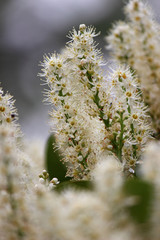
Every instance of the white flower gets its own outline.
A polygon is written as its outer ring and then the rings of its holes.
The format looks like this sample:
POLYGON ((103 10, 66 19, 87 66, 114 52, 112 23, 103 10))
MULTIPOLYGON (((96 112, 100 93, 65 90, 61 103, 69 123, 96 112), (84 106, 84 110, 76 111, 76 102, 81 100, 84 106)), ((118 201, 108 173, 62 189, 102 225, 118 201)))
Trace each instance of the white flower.
POLYGON ((126 63, 131 66, 132 70, 136 70, 136 72, 139 76, 144 99, 149 106, 149 111, 153 120, 153 125, 155 129, 159 132, 160 126, 160 97, 159 99, 160 91, 160 63, 159 65, 160 57, 160 51, 159 46, 160 36, 159 32, 160 26, 155 21, 151 9, 142 1, 134 0, 130 0, 125 8, 125 13, 127 17, 128 21, 124 22, 121 21, 114 25, 109 35, 106 39, 109 45, 108 48, 113 51, 113 54, 116 59, 122 63, 126 63))
POLYGON ((55 185, 59 184, 60 183, 57 178, 54 178, 49 182, 55 185))
POLYGON ((73 30, 70 34, 71 41, 68 42, 66 47, 60 56, 55 54, 45 58, 42 66, 44 67, 42 75, 46 78, 46 82, 49 86, 50 90, 47 91, 47 98, 46 100, 56 105, 56 110, 53 110, 51 114, 53 124, 56 124, 56 134, 57 144, 63 153, 65 162, 69 162, 67 175, 77 179, 90 179, 90 172, 94 167, 96 163, 100 160, 101 156, 105 152, 114 154, 121 162, 126 163, 125 168, 128 170, 133 164, 132 158, 134 158, 135 165, 141 154, 143 147, 147 140, 149 135, 149 127, 147 121, 146 110, 140 96, 139 86, 137 80, 129 68, 121 66, 111 69, 111 73, 103 77, 101 67, 104 62, 100 52, 97 48, 93 38, 97 35, 94 29, 89 27, 80 26, 79 31, 73 30), (48 65, 51 61, 52 71, 48 72, 48 65), (57 62, 62 62, 58 68, 57 62), (142 138, 140 142, 140 136, 143 131, 142 138))
POLYGON ((44 178, 39 178, 39 181, 41 184, 45 184, 45 182, 44 178))

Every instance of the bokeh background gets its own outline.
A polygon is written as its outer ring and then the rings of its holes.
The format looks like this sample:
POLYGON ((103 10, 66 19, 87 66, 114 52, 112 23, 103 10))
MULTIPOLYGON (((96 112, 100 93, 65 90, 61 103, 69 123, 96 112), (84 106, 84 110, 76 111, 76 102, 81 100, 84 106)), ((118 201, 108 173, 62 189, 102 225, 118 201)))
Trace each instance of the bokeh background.
MULTIPOLYGON (((123 13, 122 9, 126 1, 120 0, 0 0, 0 79, 1 85, 5 91, 7 90, 13 95, 16 100, 16 107, 18 108, 20 124, 25 135, 28 139, 35 139, 37 138, 45 142, 49 134, 49 127, 48 123, 49 119, 48 114, 49 106, 44 105, 43 100, 43 86, 40 85, 41 81, 37 75, 40 70, 39 62, 42 61, 44 53, 51 53, 55 51, 59 52, 68 40, 66 36, 73 27, 78 28, 79 24, 84 23, 87 25, 92 25, 96 27, 97 31, 101 31, 101 35, 96 39, 106 58, 108 57, 105 48, 105 43, 104 38, 108 30, 113 22, 120 19, 124 19, 123 13)), ((148 2, 152 7, 156 15, 157 20, 159 21, 160 17, 159 18, 160 0, 149 0, 148 2)))

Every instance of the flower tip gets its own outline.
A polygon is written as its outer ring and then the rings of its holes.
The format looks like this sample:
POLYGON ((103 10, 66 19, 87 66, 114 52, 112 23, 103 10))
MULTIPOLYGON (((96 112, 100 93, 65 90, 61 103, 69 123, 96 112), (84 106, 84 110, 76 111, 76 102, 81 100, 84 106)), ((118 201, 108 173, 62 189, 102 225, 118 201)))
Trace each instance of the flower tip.
POLYGON ((85 30, 86 29, 86 25, 84 24, 80 24, 79 27, 79 29, 81 32, 85 30))

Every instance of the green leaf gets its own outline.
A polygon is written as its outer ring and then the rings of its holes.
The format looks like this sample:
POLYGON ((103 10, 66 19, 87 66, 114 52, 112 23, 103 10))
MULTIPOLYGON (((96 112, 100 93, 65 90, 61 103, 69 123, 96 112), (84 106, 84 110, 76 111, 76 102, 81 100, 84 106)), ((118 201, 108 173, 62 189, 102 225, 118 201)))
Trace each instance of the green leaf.
POLYGON ((66 181, 61 183, 57 185, 55 189, 57 192, 61 192, 67 189, 68 189, 72 188, 79 191, 80 190, 93 190, 93 183, 90 181, 80 180, 82 181, 66 181))
POLYGON ((125 194, 129 197, 134 196, 136 197, 136 200, 134 204, 133 205, 128 207, 128 210, 131 216, 136 222, 141 223, 147 223, 150 217, 152 210, 151 208, 153 196, 154 194, 153 185, 150 183, 146 181, 133 178, 135 179, 130 179, 125 182, 124 187, 125 194))
POLYGON ((47 141, 45 155, 45 163, 47 171, 49 174, 50 181, 53 177, 59 178, 57 179, 61 182, 68 180, 70 179, 65 177, 66 175, 67 169, 63 162, 61 161, 63 156, 61 156, 59 151, 54 149, 53 149, 55 145, 55 139, 54 135, 51 135, 48 139, 47 141))

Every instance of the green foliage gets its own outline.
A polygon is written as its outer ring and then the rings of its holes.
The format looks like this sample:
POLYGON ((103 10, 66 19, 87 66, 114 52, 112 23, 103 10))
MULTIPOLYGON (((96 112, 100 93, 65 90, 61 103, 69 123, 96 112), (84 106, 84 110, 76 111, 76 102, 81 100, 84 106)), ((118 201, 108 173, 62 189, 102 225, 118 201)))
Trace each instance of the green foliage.
POLYGON ((62 157, 59 151, 58 150, 54 150, 55 142, 56 144, 54 135, 51 135, 48 139, 47 141, 45 155, 45 163, 48 174, 49 172, 49 177, 50 181, 53 177, 59 178, 57 179, 61 182, 69 180, 69 178, 65 178, 67 170, 65 165, 62 162, 62 157))
POLYGON ((91 181, 87 181, 83 180, 81 181, 66 181, 61 183, 57 185, 55 189, 57 192, 61 192, 67 189, 72 188, 79 191, 80 190, 93 190, 93 183, 91 181))
POLYGON ((132 197, 130 196, 136 197, 135 202, 133 205, 128 207, 128 210, 132 218, 138 223, 146 223, 149 221, 150 215, 152 211, 151 207, 152 203, 152 199, 154 198, 154 193, 152 184, 146 181, 140 179, 134 178, 135 179, 130 179, 125 182, 124 187, 125 195, 126 193, 127 197, 132 197))

